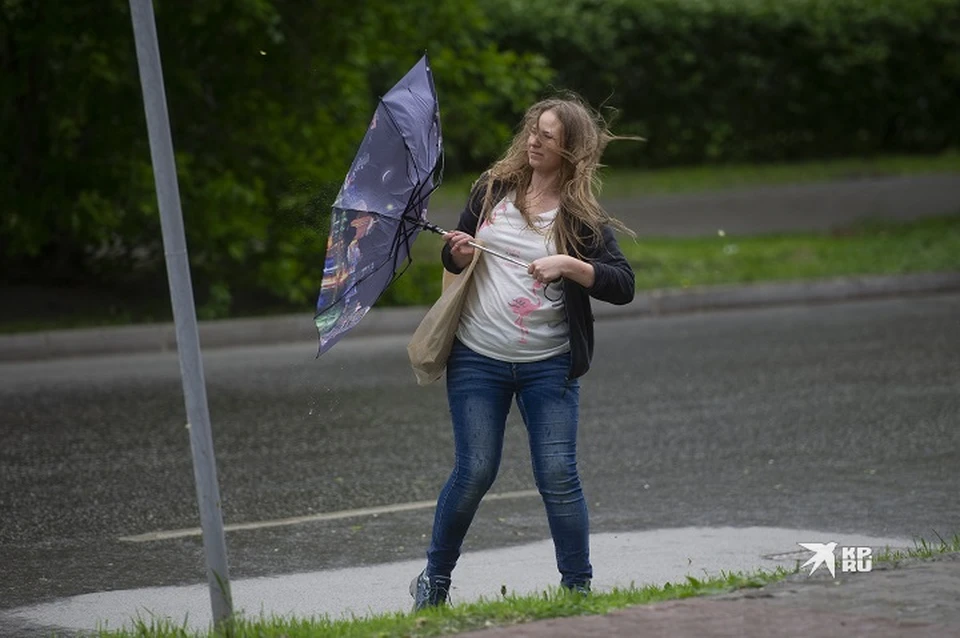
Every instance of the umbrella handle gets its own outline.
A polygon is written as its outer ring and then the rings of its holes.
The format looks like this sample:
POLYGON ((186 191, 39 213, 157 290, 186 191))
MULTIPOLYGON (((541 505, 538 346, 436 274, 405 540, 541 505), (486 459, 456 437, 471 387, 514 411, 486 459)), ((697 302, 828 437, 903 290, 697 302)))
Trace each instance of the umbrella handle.
MULTIPOLYGON (((529 264, 519 259, 493 249, 473 241, 468 241, 469 245, 500 258, 527 269, 529 268, 529 264)), ((424 220, 419 223, 427 230, 442 235, 448 232, 436 225, 424 220)))

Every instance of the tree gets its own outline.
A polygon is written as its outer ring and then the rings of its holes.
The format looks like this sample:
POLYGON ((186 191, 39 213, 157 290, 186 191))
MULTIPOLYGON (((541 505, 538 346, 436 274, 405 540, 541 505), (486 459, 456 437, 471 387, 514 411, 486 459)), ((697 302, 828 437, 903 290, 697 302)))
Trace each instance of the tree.
MULTIPOLYGON (((226 315, 237 292, 261 292, 298 305, 312 299, 320 284, 329 208, 377 100, 426 49, 432 58, 442 104, 448 165, 455 169, 484 163, 501 147, 516 116, 551 77, 543 58, 501 51, 484 40, 484 17, 474 6, 451 0, 376 3, 367 1, 165 0, 156 3, 158 29, 192 269, 203 315, 226 315)), ((52 9, 36 0, 0 0, 0 93, 14 98, 0 103, 0 169, 7 178, 2 188, 5 210, 0 219, 0 261, 9 280, 42 284, 155 285, 164 279, 162 248, 128 6, 125 0, 79 0, 52 9)))

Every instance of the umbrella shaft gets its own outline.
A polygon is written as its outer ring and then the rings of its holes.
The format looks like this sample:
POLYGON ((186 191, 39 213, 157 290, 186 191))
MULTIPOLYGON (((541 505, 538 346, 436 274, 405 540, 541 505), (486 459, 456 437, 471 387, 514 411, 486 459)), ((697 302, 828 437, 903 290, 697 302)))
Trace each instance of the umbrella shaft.
MULTIPOLYGON (((508 261, 524 268, 529 268, 529 264, 521 260, 511 256, 472 241, 469 241, 469 245, 500 258, 508 261)), ((422 227, 434 233, 442 235, 449 232, 438 226, 424 220, 419 222, 422 227)))
POLYGON ((529 268, 529 264, 511 256, 500 252, 477 243, 470 240, 469 245, 500 258, 508 261, 524 268, 529 268))

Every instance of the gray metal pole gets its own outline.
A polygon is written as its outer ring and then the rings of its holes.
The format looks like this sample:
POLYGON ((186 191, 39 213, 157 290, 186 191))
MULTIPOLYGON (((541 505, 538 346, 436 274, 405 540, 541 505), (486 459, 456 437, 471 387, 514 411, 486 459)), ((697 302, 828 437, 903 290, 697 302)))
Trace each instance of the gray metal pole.
POLYGON ((161 219, 162 233, 178 347, 183 390, 187 416, 214 622, 219 626, 232 617, 232 608, 221 506, 192 287, 181 207, 152 0, 129 0, 148 129, 150 148, 161 219))

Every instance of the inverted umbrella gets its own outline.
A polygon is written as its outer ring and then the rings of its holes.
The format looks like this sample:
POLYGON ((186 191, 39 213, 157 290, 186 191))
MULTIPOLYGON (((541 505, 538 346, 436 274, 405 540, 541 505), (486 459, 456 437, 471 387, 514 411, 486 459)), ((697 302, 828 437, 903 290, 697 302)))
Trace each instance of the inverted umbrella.
MULTIPOLYGON (((438 100, 428 60, 425 55, 401 80, 382 97, 333 206, 322 281, 315 317, 320 342, 319 357, 361 320, 409 259, 411 245, 422 228, 443 235, 446 231, 426 220, 429 195, 440 185, 443 163, 442 141, 438 100)), ((470 241, 473 246, 526 267, 522 261, 470 241)))
POLYGON ((425 55, 400 81, 381 98, 362 142, 333 206, 322 284, 317 304, 315 319, 320 341, 320 354, 326 351, 359 322, 409 259, 410 246, 425 222, 429 195, 439 186, 442 170, 442 142, 438 101, 428 60, 425 55))

